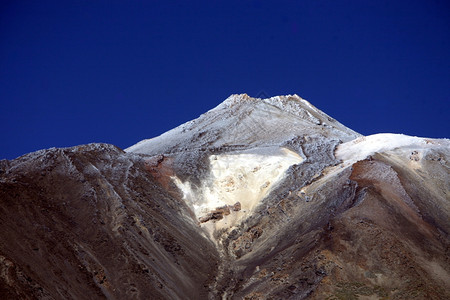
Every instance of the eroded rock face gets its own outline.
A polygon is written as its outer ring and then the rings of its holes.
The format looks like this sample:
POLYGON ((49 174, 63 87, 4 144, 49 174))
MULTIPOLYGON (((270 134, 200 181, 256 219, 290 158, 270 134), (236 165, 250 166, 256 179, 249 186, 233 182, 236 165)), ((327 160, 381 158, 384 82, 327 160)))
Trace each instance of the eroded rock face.
POLYGON ((93 144, 74 148, 45 150, 27 155, 10 162, 4 162, 5 167, 0 179, 0 222, 2 230, 0 248, 0 294, 2 299, 95 299, 99 298, 122 299, 158 299, 207 298, 209 285, 214 281, 219 255, 212 242, 203 236, 193 219, 186 217, 188 208, 160 185, 147 170, 144 159, 124 152, 114 146, 93 144))
POLYGON ((326 115, 298 96, 286 96, 255 100, 245 95, 233 95, 215 109, 159 137, 141 142, 123 151, 111 145, 94 144, 64 149, 51 149, 29 154, 12 161, 0 161, 0 223, 2 230, 0 248, 0 298, 13 299, 107 298, 116 299, 449 299, 450 258, 450 141, 386 134, 363 137, 326 115))

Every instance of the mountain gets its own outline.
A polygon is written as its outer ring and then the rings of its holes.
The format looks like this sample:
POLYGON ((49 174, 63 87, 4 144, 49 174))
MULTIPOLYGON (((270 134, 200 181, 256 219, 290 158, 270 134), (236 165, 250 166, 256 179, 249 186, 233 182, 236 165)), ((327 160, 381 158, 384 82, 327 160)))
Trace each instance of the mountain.
POLYGON ((152 139, 142 141, 124 150, 105 144, 91 144, 69 148, 41 150, 10 161, 0 161, 0 295, 2 299, 354 299, 450 299, 450 141, 389 134, 363 136, 344 126, 297 95, 258 99, 243 94, 231 96, 221 104, 198 118, 152 139))

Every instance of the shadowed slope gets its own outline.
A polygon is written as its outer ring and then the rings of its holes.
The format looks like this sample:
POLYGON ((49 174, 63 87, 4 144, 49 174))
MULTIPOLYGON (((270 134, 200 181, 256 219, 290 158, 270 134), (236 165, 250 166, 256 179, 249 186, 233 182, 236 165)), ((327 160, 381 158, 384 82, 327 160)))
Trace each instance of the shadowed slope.
POLYGON ((210 242, 198 232, 195 222, 187 216, 185 205, 174 198, 159 186, 145 169, 143 161, 138 157, 124 153, 114 146, 93 144, 74 148, 46 150, 30 154, 10 162, 2 162, 2 172, 0 184, 0 224, 2 231, 0 250, 1 262, 0 293, 7 298, 73 298, 82 299, 105 298, 116 299, 145 298, 159 299, 178 298, 205 298, 209 292, 204 288, 213 278, 218 256, 210 242))

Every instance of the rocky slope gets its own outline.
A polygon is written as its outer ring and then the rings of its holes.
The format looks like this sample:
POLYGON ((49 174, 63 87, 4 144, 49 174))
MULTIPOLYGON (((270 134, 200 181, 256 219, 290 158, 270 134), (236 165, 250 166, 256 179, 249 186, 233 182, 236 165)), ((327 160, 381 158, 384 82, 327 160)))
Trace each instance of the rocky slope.
POLYGON ((0 161, 0 298, 13 299, 306 299, 449 299, 450 281, 450 141, 385 134, 364 137, 344 126, 296 95, 257 99, 242 95, 233 95, 220 105, 196 119, 155 138, 143 141, 123 151, 112 145, 92 144, 70 148, 42 150, 11 161, 0 161))

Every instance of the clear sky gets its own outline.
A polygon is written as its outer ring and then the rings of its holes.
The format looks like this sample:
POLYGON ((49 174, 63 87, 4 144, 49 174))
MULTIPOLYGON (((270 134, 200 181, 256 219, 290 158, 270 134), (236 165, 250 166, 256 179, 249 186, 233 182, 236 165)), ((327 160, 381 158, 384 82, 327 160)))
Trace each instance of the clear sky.
POLYGON ((418 136, 450 138, 450 1, 423 0, 419 1, 333 1, 121 1, 4 1, 0 1, 0 159, 11 159, 26 153, 45 148, 70 146, 93 142, 106 142, 125 148, 143 139, 153 137, 196 117, 219 104, 231 94, 246 93, 251 96, 266 95, 271 96, 296 93, 345 125, 365 135, 384 132, 401 133, 418 136))

